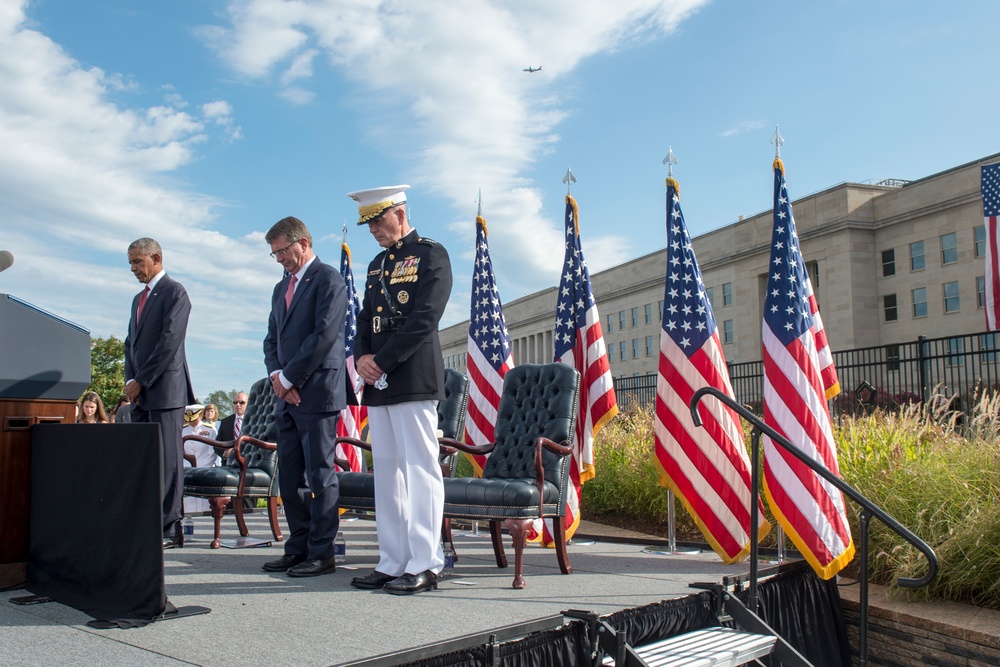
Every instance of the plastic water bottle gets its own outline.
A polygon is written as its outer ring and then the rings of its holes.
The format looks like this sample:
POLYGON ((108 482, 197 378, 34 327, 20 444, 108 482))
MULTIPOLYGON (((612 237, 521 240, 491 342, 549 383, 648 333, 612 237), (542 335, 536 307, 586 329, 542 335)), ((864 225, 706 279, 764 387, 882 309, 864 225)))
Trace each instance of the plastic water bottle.
POLYGON ((342 532, 338 530, 334 542, 334 551, 335 563, 340 564, 344 564, 346 561, 346 542, 342 532))
POLYGON ((189 516, 185 515, 182 519, 182 532, 185 540, 189 540, 193 538, 194 532, 194 524, 193 519, 189 516))
POLYGON ((455 554, 451 542, 445 542, 443 545, 443 551, 444 565, 442 570, 439 575, 440 578, 452 577, 454 574, 455 554))

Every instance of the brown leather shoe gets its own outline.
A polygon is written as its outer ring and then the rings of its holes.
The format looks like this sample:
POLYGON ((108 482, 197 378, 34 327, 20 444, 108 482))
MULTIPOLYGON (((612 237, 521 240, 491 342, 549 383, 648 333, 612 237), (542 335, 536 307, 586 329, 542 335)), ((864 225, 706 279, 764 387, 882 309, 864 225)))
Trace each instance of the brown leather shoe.
POLYGON ((437 575, 432 571, 428 570, 418 574, 405 574, 398 578, 385 584, 383 589, 390 593, 396 595, 408 595, 418 593, 427 590, 437 590, 437 575))
POLYGON ((280 558, 263 564, 262 569, 271 572, 281 572, 286 571, 290 568, 299 564, 306 560, 305 556, 301 554, 285 554, 280 558))
POLYGON ((336 565, 335 556, 328 559, 307 559, 292 567, 288 568, 286 574, 291 577, 307 577, 316 576, 328 573, 332 573, 336 571, 336 565))
POLYGON ((368 575, 355 577, 351 580, 350 585, 356 588, 363 589, 381 589, 389 582, 398 578, 375 570, 368 575))

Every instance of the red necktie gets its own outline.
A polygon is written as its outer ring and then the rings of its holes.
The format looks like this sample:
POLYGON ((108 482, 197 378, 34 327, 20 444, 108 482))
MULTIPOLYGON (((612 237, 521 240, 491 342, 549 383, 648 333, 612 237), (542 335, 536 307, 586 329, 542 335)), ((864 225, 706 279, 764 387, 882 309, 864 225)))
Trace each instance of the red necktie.
POLYGON ((286 312, 290 307, 295 288, 296 282, 297 284, 297 279, 295 275, 292 275, 289 281, 287 289, 285 294, 285 298, 286 312))
POLYGON ((143 291, 140 296, 137 309, 136 318, 136 324, 138 324, 140 320, 143 310, 147 300, 148 293, 150 292, 150 288, 147 286, 143 291))

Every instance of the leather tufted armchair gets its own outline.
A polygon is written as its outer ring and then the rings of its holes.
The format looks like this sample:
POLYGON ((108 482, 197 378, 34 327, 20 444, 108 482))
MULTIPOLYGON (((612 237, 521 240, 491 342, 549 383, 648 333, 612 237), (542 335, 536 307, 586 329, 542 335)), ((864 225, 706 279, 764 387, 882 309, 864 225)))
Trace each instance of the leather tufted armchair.
POLYGON ((523 555, 527 533, 535 519, 551 518, 560 570, 565 574, 573 572, 568 560, 564 528, 571 448, 579 400, 579 372, 561 362, 541 365, 528 364, 517 366, 505 374, 494 435, 495 443, 474 447, 456 440, 442 439, 443 445, 472 454, 489 455, 481 478, 445 478, 445 517, 488 520, 498 568, 508 566, 502 542, 501 526, 505 525, 511 535, 515 556, 514 588, 524 588, 523 555))
POLYGON ((245 537, 250 535, 243 515, 243 498, 267 497, 270 526, 275 540, 283 541, 277 515, 278 479, 278 466, 276 446, 275 397, 270 381, 266 377, 254 383, 250 392, 239 439, 222 442, 196 435, 185 436, 184 441, 193 440, 215 447, 225 457, 226 465, 219 467, 202 467, 184 468, 184 495, 209 498, 215 529, 211 548, 220 548, 221 521, 226 504, 231 500, 240 534, 245 537))

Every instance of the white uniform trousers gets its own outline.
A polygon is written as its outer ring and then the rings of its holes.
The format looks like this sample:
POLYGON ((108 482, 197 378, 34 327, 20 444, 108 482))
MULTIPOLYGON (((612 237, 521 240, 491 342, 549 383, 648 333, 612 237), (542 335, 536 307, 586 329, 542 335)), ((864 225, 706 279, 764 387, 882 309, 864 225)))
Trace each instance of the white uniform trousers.
POLYGON ((443 478, 438 459, 437 422, 436 400, 407 402, 383 407, 368 407, 368 413, 375 487, 376 525, 380 556, 377 571, 389 575, 418 574, 427 570, 439 573, 444 563, 440 541, 444 500, 443 478))

